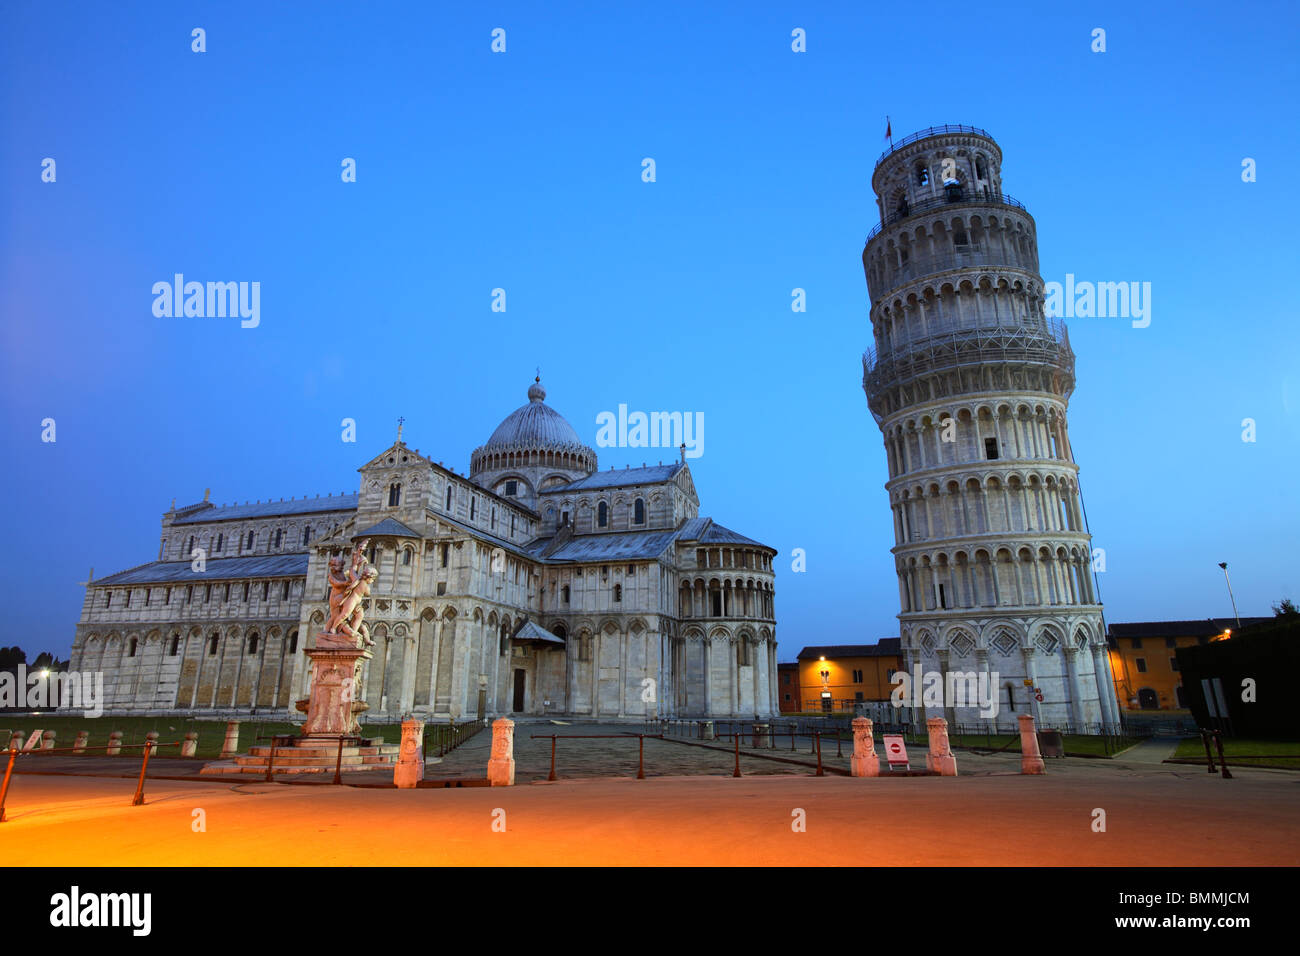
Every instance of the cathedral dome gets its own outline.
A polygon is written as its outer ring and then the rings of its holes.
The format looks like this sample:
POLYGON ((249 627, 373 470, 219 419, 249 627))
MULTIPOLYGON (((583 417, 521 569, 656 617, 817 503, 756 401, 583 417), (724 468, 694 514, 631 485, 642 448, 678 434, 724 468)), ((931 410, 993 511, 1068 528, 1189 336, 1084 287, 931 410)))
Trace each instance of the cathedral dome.
POLYGON ((484 451, 499 448, 530 448, 545 449, 581 446, 581 442, 577 433, 565 418, 545 403, 546 392, 537 379, 528 390, 529 403, 511 413, 496 429, 483 447, 484 451))
POLYGON ((474 451, 471 457, 471 475, 537 466, 585 475, 596 468, 596 454, 583 443, 577 432, 563 416, 545 403, 546 391, 537 378, 530 386, 527 393, 529 401, 506 417, 494 431, 486 443, 474 451))

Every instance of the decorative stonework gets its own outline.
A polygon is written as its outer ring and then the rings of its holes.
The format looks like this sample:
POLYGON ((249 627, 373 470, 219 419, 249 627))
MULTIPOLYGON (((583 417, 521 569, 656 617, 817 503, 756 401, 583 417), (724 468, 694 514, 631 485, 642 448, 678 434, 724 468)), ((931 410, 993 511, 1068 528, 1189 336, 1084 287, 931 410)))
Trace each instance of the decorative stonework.
MULTIPOLYGON (((1000 147, 983 129, 950 126, 928 129, 884 153, 872 177, 881 219, 863 251, 874 346, 864 357, 863 391, 884 438, 900 600, 900 637, 904 656, 939 657, 949 649, 952 669, 968 669, 971 653, 985 652, 981 666, 997 674, 998 726, 1011 729, 1020 710, 1049 716, 1053 723, 1095 733, 1119 718, 1105 656, 1066 658, 1063 646, 1104 647, 1101 608, 1091 571, 1092 552, 1067 426, 1067 406, 1074 387, 1074 357, 1064 325, 1044 311, 1044 284, 1038 272, 1036 223, 1023 204, 1002 192, 1000 147), (1034 658, 1014 652, 1035 649, 1034 658)), ((975 724, 981 720, 973 708, 947 709, 947 719, 975 724)))

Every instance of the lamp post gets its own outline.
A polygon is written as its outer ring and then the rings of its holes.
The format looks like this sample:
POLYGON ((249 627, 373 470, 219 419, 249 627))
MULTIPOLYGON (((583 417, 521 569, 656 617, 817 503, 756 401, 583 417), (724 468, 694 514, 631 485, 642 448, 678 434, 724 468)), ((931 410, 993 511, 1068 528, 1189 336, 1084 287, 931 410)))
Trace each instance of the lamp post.
POLYGON ((1223 570, 1230 597, 1234 611, 1234 617, 1236 621, 1238 631, 1241 631, 1241 624, 1235 601, 1231 587, 1230 580, 1228 574, 1226 562, 1220 562, 1219 567, 1223 570))

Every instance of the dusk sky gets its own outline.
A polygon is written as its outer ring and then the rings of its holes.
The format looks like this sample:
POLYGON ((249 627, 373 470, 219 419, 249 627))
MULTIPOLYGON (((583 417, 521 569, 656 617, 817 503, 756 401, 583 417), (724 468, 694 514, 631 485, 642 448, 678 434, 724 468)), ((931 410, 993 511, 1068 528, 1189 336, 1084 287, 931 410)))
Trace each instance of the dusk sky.
MULTIPOLYGON (((878 216, 869 181, 890 117, 895 140, 933 124, 960 123, 986 128, 1003 148, 1003 187, 1035 216, 1043 278, 1152 283, 1150 327, 1121 318, 1067 318, 1079 379, 1068 413, 1088 522, 1107 565, 1099 580, 1107 623, 1232 615, 1219 561, 1228 561, 1240 615, 1264 615, 1282 597, 1299 598, 1300 359, 1294 302, 1297 128, 1297 8, 1293 3, 981 4, 976 8, 867 4, 549 4, 244 4, 6 5, 0 9, 0 379, 10 532, 3 562, 9 621, 1 643, 68 656, 90 567, 99 577, 156 559, 161 513, 211 494, 216 503, 356 491, 357 468, 389 445, 402 415, 408 444, 465 474, 471 452, 520 404, 539 366, 549 402, 593 447, 602 410, 703 412, 704 454, 690 463, 705 516, 777 549, 776 614, 782 661, 807 644, 872 642, 899 632, 884 448, 861 388, 861 354, 872 342, 860 252, 878 216), (156 318, 152 286, 180 272, 189 280, 260 282, 260 325, 242 329, 238 318, 156 318), (358 422, 355 445, 340 440, 344 417, 358 422), (806 289, 807 313, 791 312, 794 288, 806 289), (193 28, 206 30, 206 53, 191 52, 193 28), (357 182, 341 181, 343 159, 356 159, 357 182), (807 572, 791 572, 793 549, 806 550, 807 572), (1106 52, 1091 52, 1093 29, 1106 30, 1106 52), (491 52, 493 29, 505 30, 506 53, 491 52), (791 51, 794 29, 806 30, 807 52, 791 51), (56 182, 42 182, 43 159, 56 160, 56 182), (491 311, 495 288, 506 290, 507 311, 491 311), (1255 160, 1258 181, 1242 182, 1244 159, 1255 160), (56 442, 41 441, 45 418, 56 420, 56 442), (644 158, 656 161, 656 182, 642 182, 644 158)), ((597 448, 601 469, 676 460, 676 448, 597 448)))

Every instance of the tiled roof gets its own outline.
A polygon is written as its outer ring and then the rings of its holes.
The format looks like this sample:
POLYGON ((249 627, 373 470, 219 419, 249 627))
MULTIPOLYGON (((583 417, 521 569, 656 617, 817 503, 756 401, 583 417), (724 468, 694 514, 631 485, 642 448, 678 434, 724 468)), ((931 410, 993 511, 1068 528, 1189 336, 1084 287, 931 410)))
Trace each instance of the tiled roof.
POLYGON ((658 531, 592 534, 575 536, 560 546, 552 553, 543 557, 542 552, 552 539, 548 538, 537 539, 529 544, 529 551, 538 559, 548 563, 642 560, 655 558, 664 553, 676 536, 676 531, 658 531))
POLYGON ((565 641, 560 637, 530 621, 526 621, 512 637, 512 640, 524 642, 532 641, 553 645, 564 646, 565 641))
POLYGON ((711 523, 703 537, 698 539, 703 543, 735 544, 750 545, 757 547, 768 548, 760 543, 715 523, 711 523))
POLYGON ((389 517, 363 531, 354 534, 352 538, 357 539, 369 537, 390 536, 418 538, 423 537, 403 524, 389 517))
MULTIPOLYGON (((1140 637, 1213 636, 1236 626, 1236 618, 1213 618, 1199 620, 1122 623, 1113 623, 1108 626, 1108 637, 1140 637)), ((1249 617, 1240 619, 1242 627, 1264 622, 1273 619, 1266 617, 1249 617)))
POLYGON ((798 660, 817 659, 824 656, 828 658, 877 657, 890 657, 898 655, 901 649, 901 639, 897 637, 882 638, 876 644, 812 646, 806 647, 796 656, 798 660))
POLYGON ((670 465, 660 465, 598 471, 567 485, 544 489, 543 494, 626 486, 662 483, 672 479, 684 465, 680 462, 670 465))
MULTIPOLYGON (((252 518, 287 516, 356 509, 359 497, 358 492, 281 501, 271 501, 208 507, 175 519, 173 523, 177 525, 252 518)), ((188 506, 183 512, 197 506, 188 506)))
POLYGON ((286 554, 222 559, 209 559, 203 572, 191 571, 191 562, 153 562, 91 581, 92 586, 168 583, 192 583, 231 579, 301 577, 306 575, 309 556, 305 553, 286 554))

